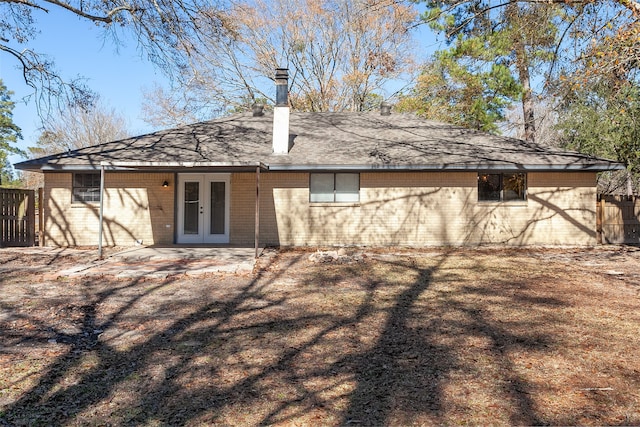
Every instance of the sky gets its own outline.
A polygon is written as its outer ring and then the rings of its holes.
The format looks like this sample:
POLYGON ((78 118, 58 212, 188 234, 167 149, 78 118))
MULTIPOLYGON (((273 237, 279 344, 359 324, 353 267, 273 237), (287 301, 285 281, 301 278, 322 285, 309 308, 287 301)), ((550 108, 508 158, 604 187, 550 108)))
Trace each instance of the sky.
MULTIPOLYGON (((34 11, 34 17, 40 32, 27 46, 37 52, 49 55, 55 62, 56 68, 64 78, 71 79, 81 76, 87 79, 86 83, 91 89, 99 94, 102 104, 108 109, 112 108, 128 120, 128 128, 134 136, 157 130, 142 120, 143 89, 152 89, 154 85, 167 87, 169 82, 140 51, 135 40, 126 38, 127 34, 121 31, 121 45, 116 46, 108 36, 105 39, 104 30, 88 21, 60 8, 51 7, 49 13, 34 11)), ((9 55, 0 52, 0 76, 8 90, 13 91, 12 100, 16 103, 13 113, 13 122, 22 129, 23 140, 19 141, 18 147, 24 150, 28 147, 35 146, 39 135, 39 121, 34 100, 26 100, 34 91, 24 83, 18 61, 9 55)), ((424 51, 432 51, 436 48, 433 36, 417 35, 424 51)), ((12 164, 25 159, 13 155, 8 158, 12 164)))
MULTIPOLYGON (((154 130, 140 118, 143 99, 143 88, 151 89, 155 83, 166 87, 168 83, 161 73, 155 70, 153 64, 146 60, 138 49, 135 40, 123 39, 124 45, 116 47, 110 38, 105 38, 103 30, 86 20, 82 20, 69 12, 51 7, 49 14, 37 12, 35 19, 41 32, 29 46, 38 52, 46 53, 53 59, 59 72, 66 78, 71 79, 81 76, 87 79, 86 84, 100 95, 101 102, 109 109, 113 108, 127 119, 129 129, 135 134, 141 134, 154 130)), ((0 76, 8 90, 14 92, 11 99, 16 103, 13 113, 13 122, 22 129, 23 140, 17 145, 22 149, 34 146, 39 134, 39 126, 35 103, 23 100, 34 91, 24 83, 18 61, 3 52, 0 56, 0 76)), ((23 160, 20 156, 10 156, 10 162, 14 163, 23 160)))

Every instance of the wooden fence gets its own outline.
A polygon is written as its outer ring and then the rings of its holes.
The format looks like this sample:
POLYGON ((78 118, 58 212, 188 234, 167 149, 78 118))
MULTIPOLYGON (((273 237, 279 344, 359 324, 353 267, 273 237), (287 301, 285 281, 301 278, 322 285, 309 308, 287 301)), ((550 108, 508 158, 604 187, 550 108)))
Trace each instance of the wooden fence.
POLYGON ((605 244, 609 243, 618 244, 640 244, 640 197, 614 196, 601 196, 597 206, 597 220, 598 242, 605 244))
POLYGON ((35 216, 35 194, 34 190, 11 189, 0 188, 0 247, 13 246, 33 246, 35 243, 36 231, 35 216))

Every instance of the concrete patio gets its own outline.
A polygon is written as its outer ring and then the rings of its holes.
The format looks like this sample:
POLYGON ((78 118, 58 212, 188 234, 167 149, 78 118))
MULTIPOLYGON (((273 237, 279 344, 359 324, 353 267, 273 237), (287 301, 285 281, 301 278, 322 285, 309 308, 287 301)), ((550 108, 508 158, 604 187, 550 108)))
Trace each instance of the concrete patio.
MULTIPOLYGON (((53 279, 64 277, 93 276, 112 276, 124 278, 139 277, 147 277, 162 278, 175 275, 183 275, 194 276, 215 273, 249 274, 253 271, 256 261, 254 248, 240 247, 227 247, 183 246, 178 245, 162 247, 150 247, 108 248, 103 258, 99 259, 97 249, 88 249, 39 247, 3 249, 17 251, 43 257, 67 258, 66 267, 47 265, 26 268, 37 268, 45 278, 53 279)), ((276 252, 260 248, 257 254, 267 256, 276 252)))
MULTIPOLYGON (((255 248, 220 246, 216 247, 200 246, 190 246, 175 245, 158 247, 154 246, 145 247, 141 246, 124 249, 105 258, 121 261, 149 261, 172 260, 214 260, 229 263, 251 261, 255 259, 255 248)), ((258 249, 258 257, 262 251, 263 248, 258 249)))
MULTIPOLYGON (((138 247, 128 248, 105 257, 103 260, 96 261, 85 268, 79 266, 73 271, 65 271, 71 275, 113 275, 117 277, 166 277, 172 275, 185 275, 194 276, 213 273, 247 274, 252 272, 256 261, 254 248, 240 247, 207 247, 177 246, 161 247, 138 247)), ((258 253, 262 252, 261 248, 258 253)))

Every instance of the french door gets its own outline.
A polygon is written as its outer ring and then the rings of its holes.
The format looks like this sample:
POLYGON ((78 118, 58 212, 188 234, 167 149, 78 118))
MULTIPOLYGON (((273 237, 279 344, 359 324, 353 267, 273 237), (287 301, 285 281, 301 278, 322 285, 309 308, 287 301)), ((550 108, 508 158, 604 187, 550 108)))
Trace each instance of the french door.
POLYGON ((229 219, 230 179, 229 174, 178 174, 178 188, 177 243, 184 244, 220 244, 229 243, 229 219))

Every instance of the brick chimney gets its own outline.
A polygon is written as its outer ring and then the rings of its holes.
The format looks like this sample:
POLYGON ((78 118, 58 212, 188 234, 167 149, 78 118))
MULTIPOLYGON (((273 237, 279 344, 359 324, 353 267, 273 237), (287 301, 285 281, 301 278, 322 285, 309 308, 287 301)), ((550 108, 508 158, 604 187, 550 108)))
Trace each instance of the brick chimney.
POLYGON ((288 100, 288 69, 284 68, 277 68, 275 73, 276 95, 276 104, 274 108, 273 120, 273 138, 272 145, 274 154, 288 154, 290 146, 289 143, 289 118, 290 114, 288 100))

